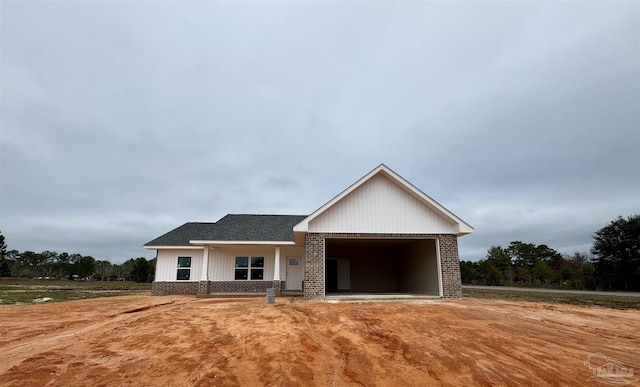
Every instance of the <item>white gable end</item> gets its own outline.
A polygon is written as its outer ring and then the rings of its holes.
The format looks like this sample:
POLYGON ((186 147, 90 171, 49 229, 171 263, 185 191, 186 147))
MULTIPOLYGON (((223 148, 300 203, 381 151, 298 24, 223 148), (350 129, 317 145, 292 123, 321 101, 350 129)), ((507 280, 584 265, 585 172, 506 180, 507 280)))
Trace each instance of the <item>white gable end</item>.
POLYGON ((458 225, 445 218, 429 207, 426 203, 382 174, 376 174, 314 218, 309 221, 308 232, 341 233, 405 233, 454 234, 458 233, 458 225))

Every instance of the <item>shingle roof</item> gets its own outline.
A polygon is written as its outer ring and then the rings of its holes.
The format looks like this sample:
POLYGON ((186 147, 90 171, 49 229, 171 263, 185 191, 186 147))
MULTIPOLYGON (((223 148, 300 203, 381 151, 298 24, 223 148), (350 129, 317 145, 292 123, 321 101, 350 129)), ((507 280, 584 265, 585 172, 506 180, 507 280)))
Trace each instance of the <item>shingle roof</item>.
POLYGON ((242 214, 229 214, 215 223, 201 223, 193 222, 187 223, 145 244, 145 246, 190 246, 189 240, 232 241, 294 241, 293 226, 308 216, 304 215, 264 215, 242 214))
POLYGON ((200 239, 212 232, 209 230, 215 227, 215 223, 203 223, 189 222, 145 244, 145 246, 190 246, 189 240, 200 239))

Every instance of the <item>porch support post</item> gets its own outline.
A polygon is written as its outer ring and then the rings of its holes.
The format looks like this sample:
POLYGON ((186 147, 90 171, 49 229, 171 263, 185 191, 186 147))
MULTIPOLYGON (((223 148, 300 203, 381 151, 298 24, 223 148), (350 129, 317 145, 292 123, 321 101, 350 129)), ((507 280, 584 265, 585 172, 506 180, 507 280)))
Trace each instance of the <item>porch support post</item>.
POLYGON ((209 248, 208 246, 204 246, 201 276, 200 281, 208 281, 208 270, 209 252, 209 248))
POLYGON ((280 246, 275 246, 274 265, 274 270, 273 275, 272 286, 275 290, 275 294, 282 294, 282 284, 280 278, 280 246))
POLYGON ((203 250, 200 281, 198 285, 198 296, 203 296, 209 294, 210 286, 208 279, 208 272, 209 250, 209 246, 204 245, 203 250))
POLYGON ((273 280, 276 281, 280 281, 280 246, 276 246, 275 249, 275 254, 274 271, 273 280))

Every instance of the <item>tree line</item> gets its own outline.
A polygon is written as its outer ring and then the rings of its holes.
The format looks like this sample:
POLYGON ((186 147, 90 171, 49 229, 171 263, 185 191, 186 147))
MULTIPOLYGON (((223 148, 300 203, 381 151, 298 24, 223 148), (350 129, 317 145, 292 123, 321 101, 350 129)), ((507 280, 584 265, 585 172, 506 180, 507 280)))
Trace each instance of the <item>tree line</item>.
MULTIPOLYGON (((593 235, 594 243, 590 253, 577 252, 572 255, 563 255, 549 246, 513 241, 506 247, 495 245, 488 249, 486 257, 476 262, 462 261, 460 265, 463 284, 501 285, 535 287, 554 287, 559 288, 640 291, 640 215, 633 215, 626 218, 618 217, 593 235)), ((97 260, 90 256, 46 251, 42 252, 7 250, 4 236, 0 233, 0 277, 35 277, 65 279, 128 280, 139 282, 152 282, 155 271, 155 259, 149 260, 143 257, 129 259, 120 265, 104 260, 97 260)))
POLYGON ((122 280, 140 282, 153 282, 155 270, 155 259, 149 260, 143 257, 129 259, 121 264, 114 264, 106 260, 97 260, 90 256, 84 256, 80 254, 59 253, 50 251, 37 252, 27 251, 8 250, 4 237, 0 231, 0 277, 18 277, 77 280, 122 280))
POLYGON ((463 284, 499 285, 533 287, 548 287, 587 290, 617 290, 640 291, 640 215, 633 215, 626 218, 618 217, 593 235, 594 243, 590 253, 577 252, 572 255, 563 255, 544 244, 538 245, 513 240, 508 247, 495 245, 488 249, 486 257, 476 262, 468 261, 461 261, 461 275, 463 284))

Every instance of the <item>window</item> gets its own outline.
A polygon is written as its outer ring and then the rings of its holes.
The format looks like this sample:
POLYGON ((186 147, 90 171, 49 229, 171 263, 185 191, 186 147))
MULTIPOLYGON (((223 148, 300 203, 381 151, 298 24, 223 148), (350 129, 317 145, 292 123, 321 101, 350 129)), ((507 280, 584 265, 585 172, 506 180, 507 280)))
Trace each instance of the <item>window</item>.
POLYGON ((190 278, 191 257, 178 257, 177 270, 177 280, 189 280, 190 278))
POLYGON ((234 280, 264 280, 264 257, 244 257, 235 257, 235 269, 234 280))
POLYGON ((264 264, 264 257, 251 257, 251 279, 256 280, 263 280, 264 264))
POLYGON ((248 257, 236 257, 235 266, 235 280, 247 280, 248 278, 248 257))

